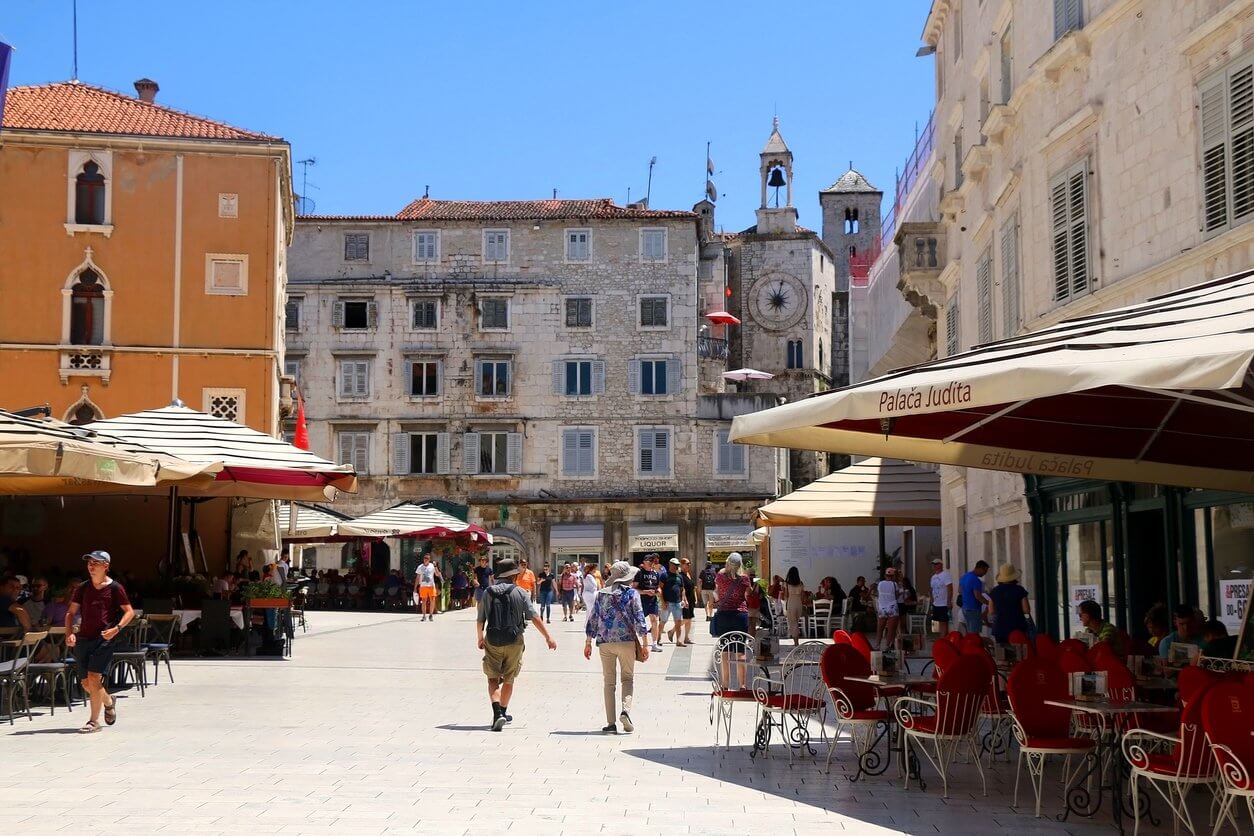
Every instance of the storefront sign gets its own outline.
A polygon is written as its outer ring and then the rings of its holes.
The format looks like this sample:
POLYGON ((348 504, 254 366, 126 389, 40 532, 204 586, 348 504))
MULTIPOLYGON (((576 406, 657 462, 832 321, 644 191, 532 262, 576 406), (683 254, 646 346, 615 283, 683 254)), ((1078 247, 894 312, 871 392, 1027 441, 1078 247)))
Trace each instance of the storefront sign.
POLYGON ((1244 580, 1223 580, 1219 582, 1219 614, 1218 618, 1228 629, 1230 633, 1234 635, 1240 630, 1249 600, 1253 581, 1246 579, 1244 580))
POLYGON ((747 524, 720 524, 718 525, 706 525, 705 530, 705 546, 707 551, 735 551, 746 550, 756 548, 751 539, 753 528, 747 524))
POLYGON ((550 528, 550 553, 556 555, 585 554, 600 554, 603 549, 603 526, 599 524, 574 525, 570 524, 557 524, 550 528))
POLYGON ((629 544, 629 551, 634 553, 647 552, 679 551, 679 538, 677 526, 657 525, 645 527, 632 527, 630 531, 629 544))
POLYGON ((1070 608, 1071 626, 1077 630, 1081 627, 1079 616, 1079 605, 1087 600, 1100 601, 1100 585, 1094 584, 1090 585, 1071 585, 1070 608))

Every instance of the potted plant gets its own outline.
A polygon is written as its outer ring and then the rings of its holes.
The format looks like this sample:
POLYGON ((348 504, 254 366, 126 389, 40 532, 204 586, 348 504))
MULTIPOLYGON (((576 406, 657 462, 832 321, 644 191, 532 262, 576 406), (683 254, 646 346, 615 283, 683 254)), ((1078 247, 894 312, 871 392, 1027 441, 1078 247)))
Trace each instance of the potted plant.
POLYGON ((169 590, 172 596, 178 599, 184 609, 195 609, 200 607, 203 600, 210 597, 212 587, 209 579, 202 574, 176 576, 169 582, 169 590))
POLYGON ((271 581, 258 581, 245 584, 241 591, 241 597, 246 600, 249 606, 253 608, 286 608, 290 606, 290 599, 287 591, 279 585, 271 581))

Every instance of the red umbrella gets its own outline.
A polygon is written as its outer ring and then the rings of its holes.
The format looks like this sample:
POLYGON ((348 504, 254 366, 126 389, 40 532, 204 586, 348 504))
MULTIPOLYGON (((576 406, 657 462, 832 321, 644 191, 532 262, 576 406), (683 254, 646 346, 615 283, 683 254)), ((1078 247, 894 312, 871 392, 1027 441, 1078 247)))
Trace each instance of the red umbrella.
POLYGON ((303 397, 298 392, 296 425, 293 446, 303 450, 310 450, 310 445, 308 431, 305 415, 303 397))

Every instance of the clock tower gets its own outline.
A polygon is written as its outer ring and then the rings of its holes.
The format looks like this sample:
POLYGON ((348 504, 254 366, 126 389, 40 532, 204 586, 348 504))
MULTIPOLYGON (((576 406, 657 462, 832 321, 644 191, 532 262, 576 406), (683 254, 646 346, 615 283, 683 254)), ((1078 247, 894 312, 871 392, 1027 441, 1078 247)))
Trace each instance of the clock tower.
MULTIPOLYGON (((742 319, 742 325, 732 331, 730 368, 749 367, 775 375, 767 381, 748 381, 739 385, 740 391, 779 394, 791 402, 832 387, 832 303, 835 280, 834 256, 816 233, 798 225, 799 213, 793 202, 792 184, 794 159, 775 118, 769 138, 759 155, 760 205, 756 213, 756 226, 724 237, 729 267, 730 307, 742 319)), ((791 451, 789 456, 792 487, 799 487, 827 473, 827 454, 807 451, 791 451)))

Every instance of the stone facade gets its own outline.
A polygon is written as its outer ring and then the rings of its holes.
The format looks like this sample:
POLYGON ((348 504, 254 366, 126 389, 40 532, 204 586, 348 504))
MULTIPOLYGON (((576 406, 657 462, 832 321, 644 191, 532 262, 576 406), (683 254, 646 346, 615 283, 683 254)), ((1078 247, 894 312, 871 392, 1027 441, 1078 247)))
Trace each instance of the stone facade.
MULTIPOLYGON (((1239 78, 1254 60, 1254 3, 1211 0, 1147 3, 1130 0, 1086 0, 1082 3, 982 3, 935 0, 923 36, 937 51, 936 163, 933 174, 943 187, 939 208, 949 255, 939 274, 938 344, 942 355, 993 339, 1048 327, 1062 319, 1113 308, 1250 267, 1254 259, 1254 226, 1233 192, 1234 171, 1219 172, 1216 201, 1203 194, 1203 90, 1221 117, 1207 148, 1233 149, 1222 114, 1234 111, 1239 78), (1059 208, 1070 211, 1071 235, 1056 235, 1059 208), (1061 204, 1059 186, 1065 186, 1069 206, 1061 204)), ((957 571, 983 557, 991 563, 1014 562, 1034 577, 1024 480, 1012 474, 942 467, 945 547, 957 571)), ((1247 166, 1240 153, 1226 156, 1231 166, 1247 166)))
MULTIPOLYGON (((553 531, 564 526, 600 527, 600 547, 584 549, 604 562, 632 554, 632 530, 644 524, 673 529, 685 553, 702 558, 705 522, 747 525, 752 509, 774 495, 779 484, 775 451, 738 447, 720 470, 718 434, 727 432, 733 412, 719 407, 727 343, 701 327, 708 300, 721 295, 722 270, 702 266, 698 214, 617 208, 607 201, 464 202, 420 201, 397 217, 299 218, 290 255, 288 360, 305 397, 312 448, 321 455, 365 465, 360 492, 335 506, 356 516, 405 500, 447 499, 470 507, 470 519, 492 530, 503 549, 516 548, 533 562, 569 552, 553 531)), ((751 410, 774 404, 767 397, 738 407, 751 410)))

